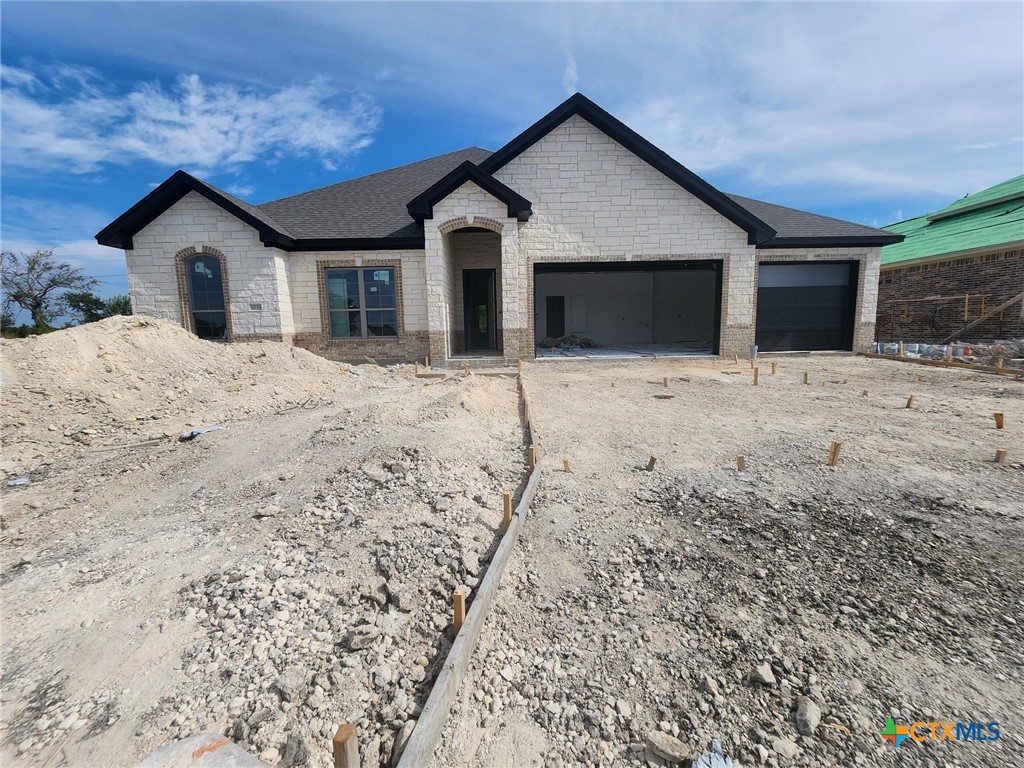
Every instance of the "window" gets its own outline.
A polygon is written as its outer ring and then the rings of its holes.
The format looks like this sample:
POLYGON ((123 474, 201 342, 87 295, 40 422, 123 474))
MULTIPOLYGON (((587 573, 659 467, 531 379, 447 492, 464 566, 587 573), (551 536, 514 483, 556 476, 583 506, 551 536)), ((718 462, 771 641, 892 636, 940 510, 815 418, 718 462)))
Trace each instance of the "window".
POLYGON ((356 338, 398 337, 397 313, 397 301, 394 268, 329 269, 325 271, 330 331, 330 337, 338 339, 356 338))
POLYGON ((227 319, 223 284, 220 261, 214 256, 202 254, 188 259, 185 264, 192 319, 192 327, 197 336, 204 339, 227 340, 227 319))

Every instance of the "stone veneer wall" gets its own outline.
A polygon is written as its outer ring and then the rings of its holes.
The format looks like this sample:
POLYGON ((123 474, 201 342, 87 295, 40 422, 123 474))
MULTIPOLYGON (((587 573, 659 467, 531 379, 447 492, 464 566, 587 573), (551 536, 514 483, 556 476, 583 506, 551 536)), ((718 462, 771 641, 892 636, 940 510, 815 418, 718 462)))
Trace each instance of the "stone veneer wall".
POLYGON ((575 115, 495 173, 495 177, 532 201, 534 213, 528 222, 519 225, 519 265, 518 284, 525 295, 516 308, 516 317, 505 316, 506 327, 519 329, 519 344, 524 357, 534 357, 533 264, 543 262, 715 260, 723 262, 723 285, 721 333, 723 353, 732 353, 726 342, 735 336, 730 330, 733 326, 746 327, 752 323, 753 301, 749 290, 755 273, 755 252, 744 231, 580 117, 575 115))
POLYGON ((164 319, 188 326, 185 315, 189 299, 180 292, 177 261, 179 254, 189 249, 223 255, 222 263, 230 289, 227 299, 232 340, 270 339, 287 341, 293 332, 286 264, 287 255, 279 249, 264 247, 256 231, 195 192, 190 192, 133 237, 133 248, 125 251, 128 270, 129 288, 134 312, 164 319))
MULTIPOLYGON (((981 296, 985 297, 985 309, 993 309, 1024 290, 1024 249, 1006 249, 989 253, 934 260, 923 263, 885 267, 881 269, 876 331, 878 340, 937 343, 964 326, 964 293, 973 295, 968 310, 968 318, 977 319, 981 313, 981 296), (959 298, 949 301, 919 301, 934 296, 955 296, 959 298)), ((1018 303, 969 330, 966 337, 971 340, 1003 338, 1024 338, 1024 306, 1018 303)))

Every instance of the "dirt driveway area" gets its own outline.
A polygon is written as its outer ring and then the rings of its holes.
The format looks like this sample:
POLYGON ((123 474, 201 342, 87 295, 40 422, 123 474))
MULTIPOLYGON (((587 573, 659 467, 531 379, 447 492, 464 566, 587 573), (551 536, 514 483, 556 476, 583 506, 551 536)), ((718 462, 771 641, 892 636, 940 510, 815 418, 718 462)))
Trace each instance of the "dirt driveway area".
POLYGON ((544 472, 534 509, 504 580, 435 764, 475 766, 659 765, 707 753, 712 739, 743 766, 1023 765, 1024 622, 1024 383, 994 376, 851 357, 780 358, 775 376, 763 359, 757 387, 746 362, 536 363, 524 376, 544 472), (878 736, 890 717, 895 724, 976 722, 989 737, 998 722, 999 740, 931 740, 931 726, 919 727, 898 749, 878 736), (825 466, 832 440, 842 442, 836 468, 825 466), (997 448, 1008 451, 1005 463, 992 462, 997 448), (996 430, 994 412, 1004 413, 1005 429, 996 430), (736 456, 745 456, 745 471, 737 471, 736 456))

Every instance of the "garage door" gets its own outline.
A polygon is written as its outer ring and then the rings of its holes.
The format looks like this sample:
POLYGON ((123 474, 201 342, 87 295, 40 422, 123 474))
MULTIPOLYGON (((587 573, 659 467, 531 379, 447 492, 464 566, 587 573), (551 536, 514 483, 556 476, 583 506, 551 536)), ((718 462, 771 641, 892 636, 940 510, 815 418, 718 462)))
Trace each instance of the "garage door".
POLYGON ((857 279, 857 262, 832 262, 828 263, 776 263, 760 265, 757 302, 756 343, 761 351, 851 350, 857 279))

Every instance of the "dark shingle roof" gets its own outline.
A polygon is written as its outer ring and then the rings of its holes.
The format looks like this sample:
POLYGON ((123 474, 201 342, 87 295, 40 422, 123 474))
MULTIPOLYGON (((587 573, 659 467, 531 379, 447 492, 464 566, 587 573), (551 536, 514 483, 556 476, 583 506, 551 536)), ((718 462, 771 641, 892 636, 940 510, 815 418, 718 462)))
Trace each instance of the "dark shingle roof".
MULTIPOLYGON (((410 215, 408 205, 465 163, 480 165, 493 154, 487 150, 472 147, 258 205, 249 204, 179 170, 97 235, 97 242, 113 247, 132 248, 132 236, 192 189, 259 230, 261 242, 286 249, 326 249, 423 248, 423 226, 410 215)), ((903 235, 739 196, 714 191, 729 206, 737 207, 776 232, 775 236, 757 245, 764 248, 882 245, 902 241, 903 235)), ((486 164, 476 172, 485 173, 486 164)))
POLYGON ((874 239, 891 237, 892 233, 858 224, 736 195, 729 194, 729 197, 775 229, 777 233, 774 239, 761 246, 765 248, 771 248, 774 241, 785 241, 791 238, 797 239, 810 238, 826 240, 841 238, 867 238, 874 239))
POLYGON ((255 205, 251 204, 217 188, 196 177, 192 177, 196 185, 207 190, 210 194, 206 195, 209 199, 210 195, 218 195, 228 200, 268 227, 290 237, 295 236, 282 223, 277 221, 267 212, 255 205))
POLYGON ((465 149, 262 204, 258 208, 278 221, 301 239, 409 237, 422 236, 422 227, 410 217, 406 206, 414 198, 465 161, 479 163, 490 155, 490 151, 474 147, 465 149))

